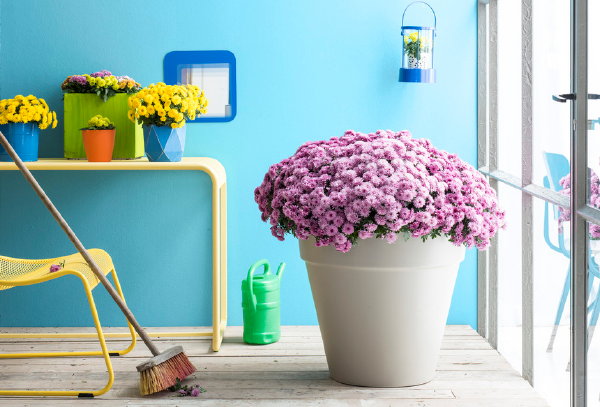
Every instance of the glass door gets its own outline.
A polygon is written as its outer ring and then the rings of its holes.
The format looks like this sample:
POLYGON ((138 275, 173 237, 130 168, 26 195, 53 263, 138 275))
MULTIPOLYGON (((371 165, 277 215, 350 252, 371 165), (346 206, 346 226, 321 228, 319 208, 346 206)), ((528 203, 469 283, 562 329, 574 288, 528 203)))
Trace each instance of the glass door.
MULTIPOLYGON (((569 67, 570 87, 569 91, 552 95, 552 100, 569 108, 569 135, 569 148, 568 167, 569 173, 560 179, 555 175, 560 185, 555 187, 563 194, 569 196, 569 208, 561 207, 559 217, 565 237, 567 255, 569 259, 569 269, 563 293, 567 293, 570 298, 570 358, 566 369, 569 373, 570 395, 570 406, 581 407, 597 403, 598 389, 588 377, 588 348, 591 343, 589 334, 593 331, 587 327, 594 325, 594 318, 597 293, 593 293, 595 276, 599 276, 591 238, 600 237, 600 212, 596 207, 596 196, 598 192, 598 180, 595 174, 598 170, 598 150, 597 142, 588 143, 588 135, 594 124, 588 117, 588 112, 598 111, 587 106, 600 96, 590 91, 589 68, 591 51, 588 47, 590 37, 588 31, 588 0, 571 0, 569 14, 569 67)), ((560 165, 560 156, 545 156, 548 176, 552 179, 552 172, 558 172, 566 163, 560 165)), ((553 7, 560 7, 561 3, 551 2, 543 4, 547 6, 556 3, 553 7)))
POLYGON ((588 17, 600 15, 600 3, 586 0, 480 0, 478 5, 479 43, 478 153, 480 171, 487 175, 499 192, 500 200, 510 206, 513 224, 496 239, 489 252, 479 259, 479 330, 540 393, 544 393, 550 405, 580 407, 599 404, 600 388, 600 339, 593 336, 600 314, 600 183, 596 174, 600 174, 600 77, 596 73, 600 72, 600 25, 589 24, 588 17))

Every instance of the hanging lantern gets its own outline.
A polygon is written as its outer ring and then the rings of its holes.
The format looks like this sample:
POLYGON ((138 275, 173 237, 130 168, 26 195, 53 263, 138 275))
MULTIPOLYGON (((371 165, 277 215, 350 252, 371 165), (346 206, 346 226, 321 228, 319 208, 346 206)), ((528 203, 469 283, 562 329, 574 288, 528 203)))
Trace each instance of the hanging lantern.
POLYGON ((402 69, 400 67, 399 82, 410 82, 435 83, 435 71, 433 68, 433 50, 436 25, 436 16, 432 7, 427 3, 423 1, 414 1, 406 7, 403 14, 401 32, 403 39, 403 50, 402 69), (431 10, 434 20, 434 27, 411 25, 404 25, 404 18, 407 10, 413 5, 419 3, 425 5, 431 10))

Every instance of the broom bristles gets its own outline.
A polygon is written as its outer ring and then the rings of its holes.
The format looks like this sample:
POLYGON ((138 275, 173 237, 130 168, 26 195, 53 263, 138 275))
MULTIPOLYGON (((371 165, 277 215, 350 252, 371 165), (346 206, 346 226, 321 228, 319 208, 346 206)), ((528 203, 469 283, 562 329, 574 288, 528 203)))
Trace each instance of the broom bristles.
POLYGON ((161 363, 140 372, 140 391, 142 395, 148 395, 165 390, 176 384, 177 380, 181 381, 197 370, 185 354, 181 352, 161 363))

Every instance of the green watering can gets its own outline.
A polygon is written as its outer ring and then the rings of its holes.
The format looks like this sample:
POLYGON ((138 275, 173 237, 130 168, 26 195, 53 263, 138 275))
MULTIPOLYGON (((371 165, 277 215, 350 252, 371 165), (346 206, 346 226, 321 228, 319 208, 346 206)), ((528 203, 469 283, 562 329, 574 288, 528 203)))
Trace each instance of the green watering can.
POLYGON ((256 262, 249 268, 247 279, 242 281, 242 300, 244 327, 243 339, 246 343, 253 344, 268 344, 278 341, 280 337, 280 279, 286 263, 281 263, 276 274, 271 274, 269 262, 264 259, 256 262), (254 276, 254 272, 263 265, 264 267, 264 273, 260 275, 254 276))

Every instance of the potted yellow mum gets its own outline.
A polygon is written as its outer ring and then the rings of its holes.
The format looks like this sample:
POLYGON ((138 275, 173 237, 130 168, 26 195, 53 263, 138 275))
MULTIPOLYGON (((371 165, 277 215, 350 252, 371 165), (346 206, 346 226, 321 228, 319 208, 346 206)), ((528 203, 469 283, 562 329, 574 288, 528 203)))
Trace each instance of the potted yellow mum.
POLYGON ((131 96, 128 101, 130 109, 128 113, 129 119, 143 125, 145 151, 149 161, 159 161, 174 162, 181 161, 185 145, 186 127, 186 120, 193 120, 198 116, 206 113, 208 102, 204 94, 196 85, 167 85, 163 83, 156 83, 144 88, 136 94, 131 96))
POLYGON ((83 143, 86 155, 89 162, 110 162, 112 158, 115 140, 115 134, 116 132, 114 123, 109 118, 98 115, 94 115, 88 122, 86 127, 81 129, 82 133, 83 143))
MULTIPOLYGON (((38 161, 39 131, 50 127, 55 128, 57 124, 56 112, 50 110, 48 105, 44 99, 36 97, 32 95, 26 96, 18 95, 11 99, 0 100, 0 130, 7 138, 9 142, 23 161, 38 161)), ((0 145, 0 161, 13 161, 10 157, 0 145)))

